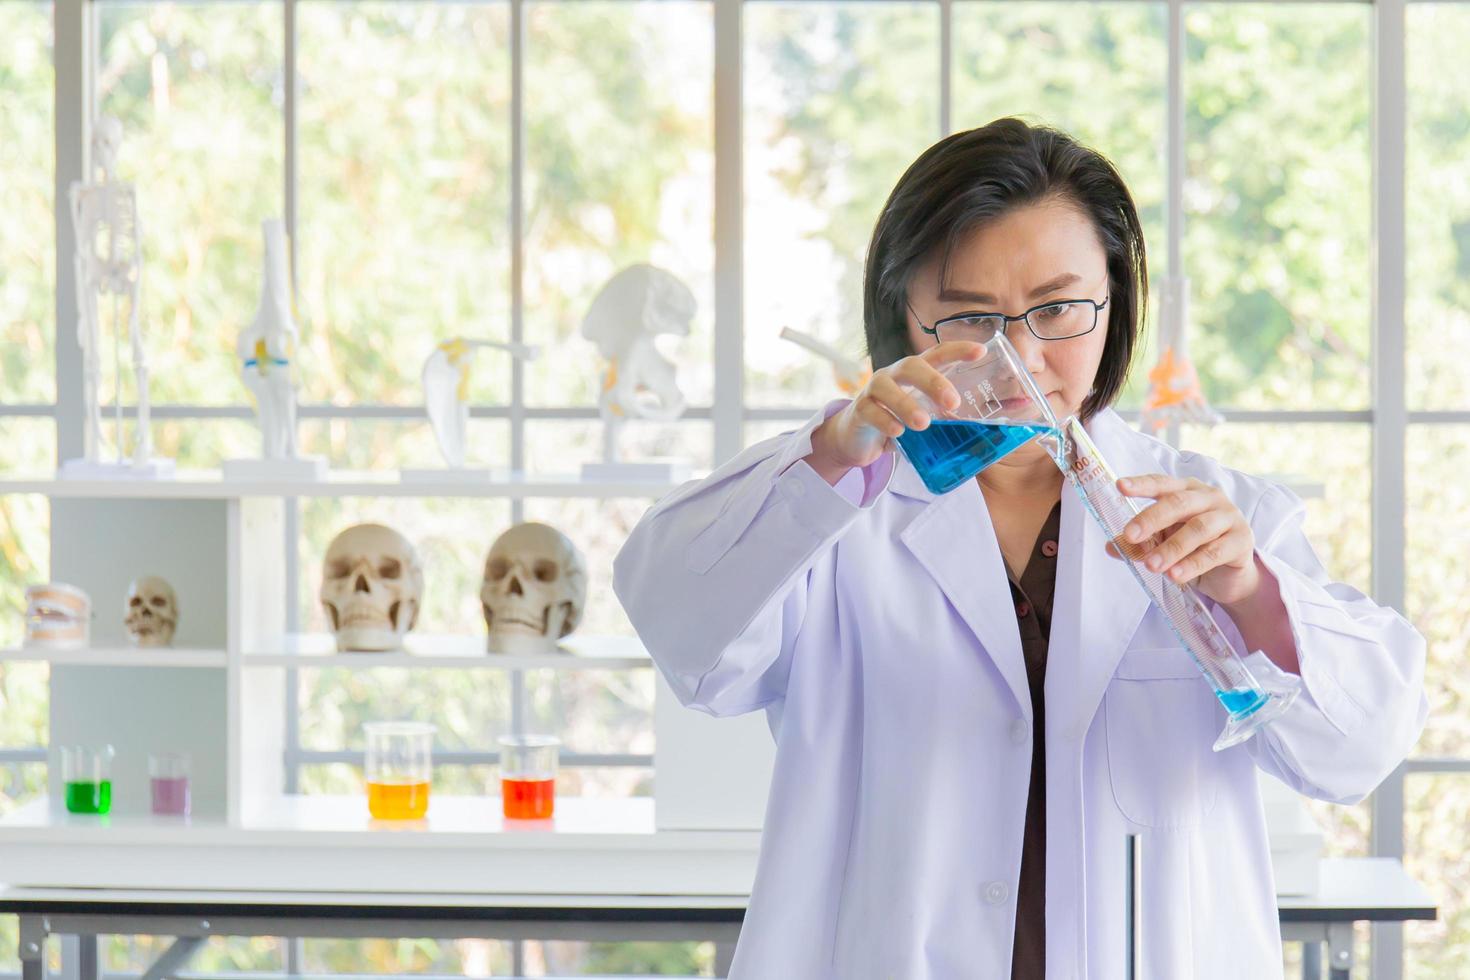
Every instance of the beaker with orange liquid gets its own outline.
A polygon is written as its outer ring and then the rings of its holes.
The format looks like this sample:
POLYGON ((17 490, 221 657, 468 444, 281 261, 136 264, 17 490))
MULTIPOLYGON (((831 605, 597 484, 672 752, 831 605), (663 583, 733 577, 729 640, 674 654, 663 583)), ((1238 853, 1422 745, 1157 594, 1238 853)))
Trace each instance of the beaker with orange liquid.
POLYGON ((535 820, 551 818, 554 814, 555 788, 560 740, 554 736, 536 735, 507 735, 499 738, 501 757, 501 780, 503 815, 509 819, 535 820))
POLYGON ((428 810, 432 768, 432 748, 436 726, 428 723, 410 722, 369 722, 364 724, 367 745, 366 778, 369 812, 373 818, 385 820, 411 820, 424 818, 428 810))

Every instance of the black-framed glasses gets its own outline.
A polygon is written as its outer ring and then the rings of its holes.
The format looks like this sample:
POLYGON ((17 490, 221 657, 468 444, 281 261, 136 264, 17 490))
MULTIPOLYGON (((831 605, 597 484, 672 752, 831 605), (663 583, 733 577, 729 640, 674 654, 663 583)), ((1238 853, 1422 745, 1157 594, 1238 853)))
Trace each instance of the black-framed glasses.
POLYGON ((984 344, 1005 331, 1010 322, 1024 320, 1031 334, 1039 340, 1050 341, 1071 339, 1091 332, 1097 325, 1099 312, 1110 301, 1108 297, 1100 302, 1088 299, 1052 301, 1029 309, 1022 314, 1013 316, 997 313, 966 312, 940 319, 931 326, 926 326, 909 303, 909 309, 924 332, 935 337, 940 342, 965 341, 984 344))

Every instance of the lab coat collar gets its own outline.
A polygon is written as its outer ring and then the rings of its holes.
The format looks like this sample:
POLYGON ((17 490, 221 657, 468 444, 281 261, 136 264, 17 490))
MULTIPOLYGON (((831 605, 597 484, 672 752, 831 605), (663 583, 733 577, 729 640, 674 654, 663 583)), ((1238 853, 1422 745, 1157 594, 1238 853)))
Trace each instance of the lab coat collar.
MULTIPOLYGON (((1122 562, 1105 554, 1106 537, 1072 489, 1064 487, 1061 536, 1049 647, 1051 654, 1047 674, 1048 729, 1064 724, 1066 734, 1082 738, 1131 637, 1147 609, 1149 600, 1122 562)), ((900 539, 936 582, 989 655, 1014 696, 1021 715, 1031 721, 1030 696, 1016 615, 1007 583, 1008 577, 990 517, 977 484, 972 480, 949 493, 938 496, 927 489, 908 460, 900 454, 889 491, 930 505, 900 533, 900 539)), ((1159 465, 1141 449, 1140 437, 1111 410, 1104 410, 1085 426, 1104 456, 1120 475, 1155 472, 1159 465)))
POLYGON ((977 483, 973 479, 944 495, 935 495, 924 488, 906 458, 890 484, 890 490, 930 502, 923 511, 900 532, 900 539, 930 575, 991 658, 1015 698, 1021 715, 1029 721, 1032 715, 1028 684, 1015 610, 1007 584, 1008 577, 990 517, 977 483))
POLYGON ((941 495, 935 494, 925 486, 915 468, 903 452, 894 450, 894 466, 888 488, 890 492, 922 501, 931 501, 941 499, 941 495))
MULTIPOLYGON (((1091 724, 1106 689, 1151 601, 1124 562, 1106 554, 1107 534, 1087 510, 1080 495, 1069 486, 1063 493, 1062 532, 1050 635, 1046 690, 1048 734, 1080 743, 1091 724)), ((1101 412, 1088 422, 1085 429, 1118 477, 1158 472, 1161 464, 1145 450, 1146 437, 1133 430, 1111 409, 1101 412)))

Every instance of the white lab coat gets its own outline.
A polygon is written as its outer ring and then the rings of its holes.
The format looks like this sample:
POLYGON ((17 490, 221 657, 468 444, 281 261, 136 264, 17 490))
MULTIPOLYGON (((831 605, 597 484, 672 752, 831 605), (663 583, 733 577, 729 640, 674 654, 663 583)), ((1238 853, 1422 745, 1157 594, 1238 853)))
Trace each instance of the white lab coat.
MULTIPOLYGON (((677 696, 691 707, 719 716, 765 709, 777 748, 757 874, 730 976, 739 980, 1008 980, 1030 763, 1032 715, 1017 621, 990 516, 974 481, 936 498, 902 456, 888 455, 831 487, 806 464, 811 430, 844 402, 816 414, 800 431, 755 444, 706 479, 680 487, 645 514, 615 561, 615 588, 636 629, 677 696)), ((1252 523, 1258 553, 1281 586, 1306 691, 1264 734, 1220 753, 1211 751, 1225 716, 1204 678, 1121 562, 1105 554, 1103 533, 1065 488, 1046 680, 1046 976, 1052 980, 1102 980, 1124 976, 1124 836, 1142 831, 1144 976, 1152 980, 1281 977, 1281 945, 1266 829, 1253 768, 1260 767, 1306 795, 1347 804, 1363 799, 1404 758, 1425 724, 1424 640, 1396 613, 1329 579, 1302 530, 1303 505, 1287 490, 1142 435, 1105 410, 1086 428, 1119 475, 1159 472, 1198 478, 1223 488, 1252 523)), ((1247 661, 1258 678, 1281 675, 1259 652, 1247 661)), ((1240 633, 1221 609, 1217 619, 1240 649, 1240 633)))

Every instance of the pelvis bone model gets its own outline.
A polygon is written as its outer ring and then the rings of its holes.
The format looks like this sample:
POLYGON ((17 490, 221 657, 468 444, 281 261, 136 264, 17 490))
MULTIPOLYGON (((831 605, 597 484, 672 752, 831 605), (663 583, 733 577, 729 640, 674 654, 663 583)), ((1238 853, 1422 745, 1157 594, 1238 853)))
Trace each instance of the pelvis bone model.
POLYGON ((685 402, 676 382, 674 365, 660 354, 654 344, 655 337, 662 334, 687 336, 697 308, 692 290, 670 272, 644 263, 625 268, 607 282, 594 299, 581 327, 583 336, 594 343, 608 364, 599 405, 605 419, 641 418, 669 422, 681 415, 685 402))
POLYGON ((530 654, 555 652, 558 640, 572 632, 580 620, 586 603, 587 579, 585 560, 570 540, 557 529, 541 523, 522 523, 509 528, 494 542, 487 557, 480 596, 488 630, 488 650, 493 653, 530 654))
POLYGON ((360 524, 344 530, 331 542, 325 555, 320 596, 329 617, 339 651, 384 651, 401 649, 405 634, 414 627, 422 599, 424 583, 423 571, 414 548, 405 537, 393 529, 377 524, 360 524))

